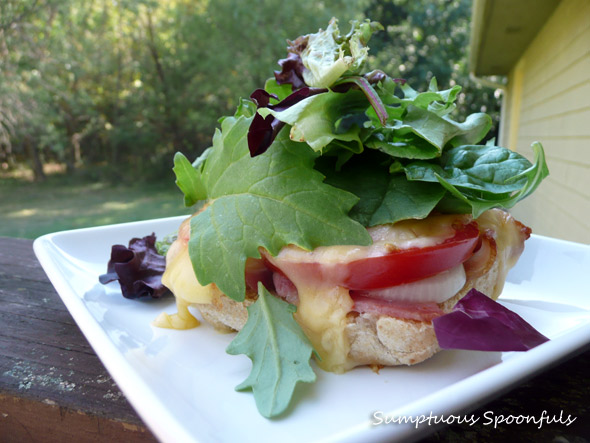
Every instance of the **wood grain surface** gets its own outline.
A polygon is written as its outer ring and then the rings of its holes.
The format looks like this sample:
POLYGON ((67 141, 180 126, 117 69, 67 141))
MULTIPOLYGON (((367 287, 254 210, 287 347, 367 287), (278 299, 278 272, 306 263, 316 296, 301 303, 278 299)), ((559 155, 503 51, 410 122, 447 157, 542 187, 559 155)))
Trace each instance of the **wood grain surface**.
POLYGON ((0 336, 0 441, 5 442, 143 441, 156 441, 131 407, 82 334, 49 281, 33 253, 31 240, 0 238, 0 336))

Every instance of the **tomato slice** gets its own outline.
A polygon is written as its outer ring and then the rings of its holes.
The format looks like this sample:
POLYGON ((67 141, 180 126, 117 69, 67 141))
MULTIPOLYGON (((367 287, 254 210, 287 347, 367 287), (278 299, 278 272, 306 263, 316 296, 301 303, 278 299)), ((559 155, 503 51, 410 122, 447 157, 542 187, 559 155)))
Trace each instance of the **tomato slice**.
POLYGON ((398 250, 386 255, 375 257, 370 257, 353 261, 346 264, 348 270, 346 279, 342 282, 344 287, 354 290, 364 290, 385 288, 411 282, 437 274, 462 263, 472 256, 474 251, 478 244, 480 233, 476 223, 472 222, 457 228, 455 235, 439 244, 427 247, 398 250))
POLYGON ((273 257, 263 252, 264 260, 267 266, 275 272, 279 272, 290 279, 295 278, 313 286, 331 285, 344 287, 353 290, 369 290, 386 288, 426 278, 455 267, 471 257, 479 243, 480 233, 476 222, 457 222, 452 225, 452 234, 435 245, 394 250, 385 254, 336 262, 332 261, 325 262, 320 259, 309 261, 305 259, 273 257))

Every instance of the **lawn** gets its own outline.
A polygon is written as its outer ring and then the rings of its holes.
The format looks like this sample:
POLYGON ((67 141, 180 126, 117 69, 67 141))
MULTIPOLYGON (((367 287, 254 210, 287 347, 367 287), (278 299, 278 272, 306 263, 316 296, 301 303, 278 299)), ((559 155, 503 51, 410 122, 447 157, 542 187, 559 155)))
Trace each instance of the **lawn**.
POLYGON ((125 185, 115 185, 100 181, 91 181, 53 173, 44 183, 34 183, 22 177, 0 177, 0 236, 19 237, 32 239, 47 233, 64 230, 165 217, 190 213, 190 208, 183 207, 183 197, 173 181, 160 183, 125 185))

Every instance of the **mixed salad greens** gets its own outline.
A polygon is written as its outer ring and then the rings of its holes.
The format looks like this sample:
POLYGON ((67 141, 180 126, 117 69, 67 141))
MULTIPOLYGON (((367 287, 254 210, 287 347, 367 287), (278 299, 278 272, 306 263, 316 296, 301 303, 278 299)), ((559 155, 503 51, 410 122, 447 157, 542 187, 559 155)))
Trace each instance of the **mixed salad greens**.
MULTIPOLYGON (((382 26, 370 21, 353 22, 350 32, 342 35, 334 19, 325 30, 297 38, 288 48, 288 57, 278 62, 282 69, 249 99, 241 101, 234 115, 222 118, 211 146, 194 163, 178 152, 174 159, 174 172, 187 206, 207 200, 207 206, 191 219, 190 258, 200 285, 215 283, 224 294, 237 301, 243 301, 246 294, 245 267, 248 257, 260 258, 259 247, 275 255, 289 243, 308 250, 321 246, 372 243, 366 227, 413 218, 426 218, 431 212, 470 213, 476 217, 489 208, 509 208, 533 192, 548 172, 541 144, 533 143, 534 163, 509 149, 481 143, 491 128, 491 118, 483 113, 472 114, 460 123, 451 117, 461 86, 440 91, 434 78, 427 91, 417 92, 402 79, 393 78, 380 71, 364 72, 370 36, 382 26)), ((316 380, 309 361, 314 350, 292 316, 295 307, 273 296, 260 284, 258 299, 248 310, 248 322, 226 351, 232 354, 245 353, 253 362, 252 374, 236 389, 252 389, 261 414, 270 418, 285 411, 297 383, 316 380)))

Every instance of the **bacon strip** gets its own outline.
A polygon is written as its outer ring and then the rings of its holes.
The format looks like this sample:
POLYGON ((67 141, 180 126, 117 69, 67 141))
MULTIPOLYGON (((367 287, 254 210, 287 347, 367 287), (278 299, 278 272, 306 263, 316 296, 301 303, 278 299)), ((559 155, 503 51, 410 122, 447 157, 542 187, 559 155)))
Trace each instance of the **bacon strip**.
POLYGON ((420 321, 429 321, 444 314, 444 313, 437 303, 433 302, 425 303, 398 303, 357 295, 351 295, 354 302, 353 311, 361 313, 375 313, 381 315, 385 315, 402 319, 420 321))

